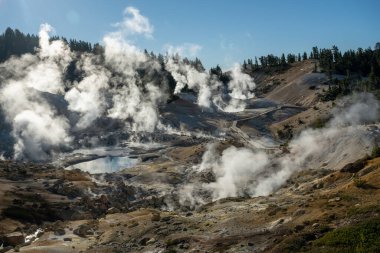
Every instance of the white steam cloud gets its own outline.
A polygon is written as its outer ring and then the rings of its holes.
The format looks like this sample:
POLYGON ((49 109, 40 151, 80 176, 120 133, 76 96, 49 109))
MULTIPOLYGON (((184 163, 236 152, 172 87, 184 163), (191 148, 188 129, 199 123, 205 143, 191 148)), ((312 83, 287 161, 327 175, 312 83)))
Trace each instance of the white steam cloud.
POLYGON ((139 10, 133 7, 127 7, 124 11, 125 16, 122 22, 118 23, 114 25, 119 28, 121 32, 122 32, 128 35, 131 34, 142 34, 148 37, 152 37, 152 36, 154 29, 152 25, 150 23, 148 18, 144 16, 141 15, 139 10))
POLYGON ((71 139, 69 135, 69 125, 67 119, 57 114, 56 108, 49 104, 43 96, 44 92, 48 92, 53 94, 57 94, 63 91, 63 82, 62 80, 63 70, 71 59, 71 53, 63 42, 59 41, 50 42, 48 32, 52 29, 48 24, 41 25, 40 36, 40 48, 35 56, 27 54, 19 58, 13 58, 0 65, 5 71, 12 73, 12 78, 7 80, 0 92, 0 102, 8 120, 13 126, 12 134, 15 140, 14 149, 14 155, 16 159, 23 159, 44 160, 48 158, 54 150, 70 144, 71 139))
POLYGON ((252 91, 256 86, 252 78, 247 74, 242 72, 240 64, 235 64, 231 71, 230 80, 227 85, 231 99, 228 101, 224 100, 225 95, 222 88, 223 84, 214 76, 211 75, 205 71, 199 71, 194 66, 187 64, 176 57, 168 57, 166 63, 166 69, 170 72, 177 83, 175 93, 179 93, 187 86, 188 88, 196 90, 198 93, 197 104, 202 107, 209 108, 214 104, 223 111, 232 112, 241 111, 245 109, 246 104, 245 100, 255 97, 252 91))
POLYGON ((242 196, 246 194, 252 195, 255 189, 251 189, 250 185, 252 185, 252 179, 256 177, 269 162, 267 155, 263 152, 252 152, 251 150, 244 148, 239 149, 233 146, 223 151, 222 155, 219 158, 216 165, 211 167, 217 179, 216 182, 210 183, 207 187, 213 191, 213 199, 218 199, 230 197, 242 196))
POLYGON ((174 46, 169 44, 166 44, 164 47, 164 51, 168 53, 170 55, 179 55, 185 57, 193 57, 197 56, 199 52, 202 48, 203 47, 199 45, 194 43, 185 43, 183 44, 178 46, 174 46))
POLYGON ((109 84, 110 73, 104 68, 93 64, 93 56, 88 55, 83 55, 78 65, 87 74, 79 83, 75 83, 73 88, 68 91, 65 95, 65 99, 69 104, 68 109, 72 111, 79 112, 81 116, 77 124, 77 128, 85 128, 91 125, 93 121, 99 117, 104 113, 106 106, 106 102, 105 97, 101 94, 105 94, 107 88, 109 84))
POLYGON ((152 38, 154 29, 148 18, 142 15, 138 9, 129 6, 124 12, 123 20, 115 25, 116 31, 106 34, 103 39, 103 47, 104 51, 100 54, 71 52, 67 44, 60 40, 51 41, 49 35, 54 29, 48 24, 41 25, 39 35, 39 45, 34 55, 28 54, 12 58, 0 65, 6 74, 1 86, 0 103, 8 122, 12 124, 12 134, 15 143, 13 148, 16 159, 47 160, 57 151, 71 146, 76 133, 90 129, 98 119, 114 119, 125 124, 127 132, 154 132, 157 128, 164 129, 160 121, 159 109, 169 98, 168 80, 165 76, 171 74, 176 82, 175 93, 179 93, 186 87, 194 90, 198 93, 197 104, 204 108, 216 107, 225 111, 233 111, 245 109, 245 100, 253 97, 254 82, 249 76, 241 72, 241 67, 237 65, 230 71, 230 81, 224 85, 214 76, 203 70, 202 66, 194 66, 186 58, 182 59, 177 54, 195 54, 202 48, 198 45, 186 43, 181 46, 168 48, 169 53, 177 56, 167 55, 163 62, 141 50, 128 38, 138 35, 152 38), (75 81, 70 81, 65 78, 68 69, 73 63, 80 77, 75 81))
MULTIPOLYGON (((271 194, 285 183, 295 172, 306 169, 314 169, 326 166, 330 168, 339 168, 346 164, 362 157, 368 153, 366 147, 370 147, 373 142, 368 127, 364 124, 376 122, 379 116, 379 104, 372 94, 360 94, 347 99, 345 108, 335 111, 334 118, 322 129, 307 129, 289 143, 288 151, 279 156, 269 155, 262 151, 243 148, 229 147, 219 154, 216 148, 216 144, 209 145, 202 158, 202 162, 198 167, 198 171, 212 171, 216 178, 215 182, 199 185, 203 189, 211 192, 213 200, 229 197, 244 196, 258 196, 271 194), (347 105, 348 101, 352 105, 347 105)), ((190 195, 189 190, 194 188, 184 187, 186 194, 180 196, 180 203, 202 204, 200 197, 194 190, 190 195)))
POLYGON ((234 67, 232 68, 231 75, 231 80, 228 84, 230 90, 231 90, 230 94, 232 98, 239 99, 249 99, 254 97, 254 95, 252 91, 256 86, 251 77, 249 75, 241 73, 241 66, 238 64, 234 64, 234 67))

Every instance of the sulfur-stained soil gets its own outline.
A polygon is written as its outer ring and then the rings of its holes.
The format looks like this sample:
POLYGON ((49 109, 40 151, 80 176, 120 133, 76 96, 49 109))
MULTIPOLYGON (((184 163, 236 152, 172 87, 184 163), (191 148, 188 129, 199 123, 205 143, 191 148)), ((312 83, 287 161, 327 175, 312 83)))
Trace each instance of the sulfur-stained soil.
MULTIPOLYGON (((193 173, 193 166, 200 164, 208 143, 215 142, 219 153, 231 146, 252 148, 281 155, 286 154, 285 142, 305 129, 322 127, 332 115, 333 102, 320 102, 320 95, 326 87, 326 77, 320 73, 314 73, 314 62, 309 60, 302 63, 297 63, 287 70, 275 75, 259 73, 256 80, 260 89, 266 85, 274 86, 260 94, 261 98, 249 101, 246 111, 232 114, 204 111, 184 98, 174 101, 161 110, 162 122, 175 126, 180 132, 152 138, 161 144, 148 150, 140 147, 132 147, 129 155, 140 161, 135 165, 113 173, 92 174, 76 169, 66 171, 65 166, 101 156, 70 157, 62 162, 49 164, 6 161, 0 160, 0 252, 172 252, 339 252, 340 246, 327 244, 332 232, 344 228, 356 228, 366 221, 371 222, 380 216, 380 158, 370 157, 371 146, 352 136, 346 136, 334 147, 326 147, 323 160, 308 163, 308 167, 292 175, 286 183, 269 196, 227 198, 214 201, 210 198, 203 204, 193 207, 180 205, 177 189, 190 182, 197 181, 205 183, 214 182, 215 178, 211 172, 193 173), (336 154, 337 150, 344 145, 354 147, 347 154, 336 154)), ((370 134, 379 133, 377 124, 361 127, 370 134)))
MULTIPOLYGON (((107 186, 97 183, 87 174, 80 171, 64 171, 60 169, 31 164, 20 164, 1 162, 1 208, 2 214, 0 224, 4 246, 7 247, 7 235, 16 231, 25 235, 33 233, 40 227, 43 231, 34 243, 18 245, 20 252, 175 252, 243 252, 279 252, 288 249, 289 252, 312 249, 313 241, 334 229, 343 227, 376 217, 380 214, 379 202, 380 198, 380 158, 365 161, 355 174, 346 171, 323 169, 307 170, 294 175, 278 192, 266 197, 244 198, 229 198, 207 204, 195 210, 162 210, 158 204, 159 200, 146 199, 145 203, 133 200, 136 189, 131 189, 119 182, 117 188, 112 188, 112 184, 107 186), (302 237, 301 242, 294 242, 302 237)), ((189 150, 184 150, 181 159, 187 156, 189 150)))

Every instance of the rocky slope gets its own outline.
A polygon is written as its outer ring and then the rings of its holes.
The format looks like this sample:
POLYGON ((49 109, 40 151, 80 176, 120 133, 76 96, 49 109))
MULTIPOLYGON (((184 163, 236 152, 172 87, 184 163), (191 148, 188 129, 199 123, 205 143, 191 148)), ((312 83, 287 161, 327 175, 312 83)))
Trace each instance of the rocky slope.
MULTIPOLYGON (((243 194, 238 197, 223 198, 213 201, 208 192, 201 192, 202 201, 194 206, 181 203, 178 189, 183 189, 192 182, 208 184, 216 181, 216 175, 211 170, 199 171, 192 169, 196 165, 201 164, 209 142, 216 142, 219 155, 230 146, 243 147, 268 153, 272 159, 289 154, 286 139, 295 136, 308 127, 322 127, 326 120, 331 117, 334 104, 319 102, 318 95, 324 88, 324 77, 319 74, 311 73, 315 63, 306 60, 302 66, 297 63, 292 68, 276 76, 260 75, 257 81, 267 85, 270 79, 282 80, 280 84, 270 90, 263 98, 250 101, 245 111, 231 114, 204 112, 185 99, 181 98, 169 104, 160 112, 163 121, 176 125, 176 134, 158 135, 152 139, 164 145, 148 151, 136 147, 130 155, 141 159, 137 165, 115 173, 90 174, 79 170, 66 170, 57 163, 55 165, 0 161, 0 252, 351 252, 379 252, 380 159, 376 151, 370 158, 372 143, 361 140, 361 136, 345 135, 332 146, 326 146, 320 156, 309 160, 306 167, 295 171, 285 184, 269 195, 252 197, 243 194), (351 148, 345 153, 338 153, 346 146, 351 148), (270 143, 262 137, 272 138, 270 143)), ((360 128, 369 136, 368 140, 376 140, 380 132, 377 124, 366 124, 360 128)), ((278 165, 272 162, 273 170, 278 165)))
MULTIPOLYGON (((228 198, 201 206, 195 210, 183 210, 167 211, 163 210, 159 199, 150 198, 148 193, 138 193, 138 189, 128 186, 122 181, 117 182, 115 175, 108 175, 113 182, 107 184, 107 178, 102 184, 87 174, 80 171, 66 171, 48 166, 29 164, 19 164, 8 162, 0 162, 1 176, 0 182, 1 192, 1 239, 4 247, 1 251, 42 252, 240 252, 293 252, 302 250, 320 252, 326 248, 320 239, 325 237, 330 231, 343 227, 352 226, 367 220, 375 219, 380 213, 379 205, 380 197, 380 158, 360 161, 339 170, 321 169, 303 171, 292 176, 285 186, 275 193, 267 197, 245 198, 228 198), (38 240, 25 243, 25 236, 37 233, 38 240), (138 194, 144 197, 144 201, 135 199, 138 194)), ((128 178, 128 174, 120 173, 124 178, 128 178)))

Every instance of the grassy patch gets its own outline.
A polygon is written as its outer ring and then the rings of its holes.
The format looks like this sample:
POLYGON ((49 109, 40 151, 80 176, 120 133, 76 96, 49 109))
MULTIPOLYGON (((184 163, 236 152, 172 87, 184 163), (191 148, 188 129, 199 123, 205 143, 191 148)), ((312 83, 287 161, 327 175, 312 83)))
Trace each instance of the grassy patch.
POLYGON ((365 187, 367 184, 365 180, 359 177, 354 177, 353 181, 355 186, 358 188, 365 188, 365 187))
POLYGON ((344 201, 351 202, 359 200, 357 197, 351 195, 345 194, 338 194, 338 198, 339 197, 344 201))
POLYGON ((316 237, 327 232, 331 230, 328 226, 322 226, 313 231, 306 231, 301 233, 297 233, 291 234, 286 238, 277 244, 275 248, 270 252, 275 253, 284 253, 303 252, 307 252, 308 248, 308 244, 312 241, 316 239, 316 237))
POLYGON ((291 126, 289 125, 284 125, 283 129, 282 130, 280 129, 277 130, 277 135, 280 139, 284 139, 289 140, 293 137, 293 131, 291 126))
POLYGON ((371 205, 367 206, 362 206, 350 208, 347 213, 348 217, 356 216, 361 215, 367 215, 376 214, 380 214, 380 206, 378 205, 371 205))
POLYGON ((309 126, 315 129, 317 129, 325 127, 327 122, 329 121, 329 118, 318 118, 309 126))
POLYGON ((371 190, 377 189, 375 190, 379 189, 379 187, 374 185, 369 184, 367 181, 356 175, 355 175, 353 179, 353 182, 356 187, 362 189, 373 189, 371 190))
POLYGON ((369 220, 360 224, 337 229, 326 234, 322 237, 313 242, 312 248, 313 246, 312 252, 359 252, 367 253, 374 252, 380 252, 380 219, 375 219, 369 220))

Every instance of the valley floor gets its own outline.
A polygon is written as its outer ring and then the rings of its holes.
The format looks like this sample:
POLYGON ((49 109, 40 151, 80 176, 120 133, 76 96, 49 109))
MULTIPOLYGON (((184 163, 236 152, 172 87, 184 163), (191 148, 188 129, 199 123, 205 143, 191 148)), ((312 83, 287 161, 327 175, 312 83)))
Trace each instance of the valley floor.
MULTIPOLYGON (((186 252, 380 252, 380 157, 370 156, 372 145, 352 135, 345 135, 333 146, 325 146, 322 160, 311 161, 301 170, 296 170, 284 184, 268 196, 247 196, 222 198, 214 201, 205 193, 199 203, 185 205, 179 200, 178 189, 192 182, 210 183, 215 181, 215 175, 207 171, 194 173, 193 166, 200 164, 209 142, 215 142, 219 153, 231 146, 253 149, 278 157, 289 153, 286 140, 309 127, 320 128, 331 116, 331 111, 334 106, 331 102, 318 102, 318 96, 324 88, 324 76, 312 72, 313 62, 306 61, 302 66, 297 64, 287 72, 277 76, 283 83, 275 87, 264 96, 251 102, 245 111, 233 114, 204 112, 185 99, 177 99, 160 112, 164 123, 176 126, 181 131, 168 135, 156 136, 155 140, 163 145, 146 151, 142 148, 134 148, 128 155, 141 159, 139 163, 124 170, 112 173, 91 174, 77 169, 66 170, 58 164, 37 164, 0 160, 0 252, 186 252), (337 153, 343 146, 350 147, 346 153, 337 153)), ((378 125, 362 125, 362 131, 376 139, 380 133, 378 125)), ((68 165, 92 157, 81 157, 61 163, 68 165)), ((258 82, 268 83, 270 77, 257 77, 258 82)))
POLYGON ((135 202, 127 199, 135 194, 134 189, 117 183, 104 185, 94 182, 88 174, 78 171, 65 171, 51 167, 42 167, 38 165, 1 162, 0 199, 2 214, 0 224, 4 253, 8 249, 15 248, 9 251, 32 252, 293 252, 298 251, 333 252, 354 246, 364 247, 374 235, 378 236, 379 230, 369 231, 360 242, 350 241, 338 241, 330 231, 339 231, 339 228, 354 228, 366 221, 378 223, 380 195, 380 158, 363 161, 357 166, 352 165, 344 170, 338 171, 324 169, 304 171, 294 175, 283 188, 274 194, 267 197, 243 198, 228 198, 204 205, 195 210, 186 210, 166 211, 159 208, 159 200, 146 198, 143 204, 135 202), (38 239, 30 243, 24 243, 25 236, 34 233, 40 229, 38 239), (104 194, 90 195, 88 189, 92 192, 100 191, 104 194), (353 171, 358 173, 358 178, 353 178, 353 171))

